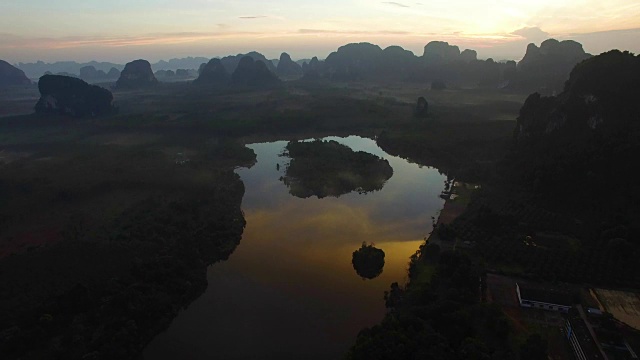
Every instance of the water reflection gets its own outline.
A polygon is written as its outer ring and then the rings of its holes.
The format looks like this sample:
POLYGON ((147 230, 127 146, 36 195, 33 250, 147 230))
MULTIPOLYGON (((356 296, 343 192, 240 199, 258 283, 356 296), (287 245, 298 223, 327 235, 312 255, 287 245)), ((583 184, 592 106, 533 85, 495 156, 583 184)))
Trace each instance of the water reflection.
POLYGON ((339 359, 353 342, 359 330, 378 322, 384 314, 384 293, 392 282, 404 282, 409 256, 414 253, 431 227, 431 218, 442 208, 443 202, 439 197, 445 178, 434 169, 422 168, 386 154, 369 139, 351 137, 333 139, 354 149, 368 152, 388 160, 395 173, 382 190, 365 196, 354 193, 320 199, 313 197, 304 199, 290 196, 287 188, 279 179, 284 173, 285 159, 279 156, 287 142, 250 145, 258 155, 258 163, 250 169, 238 170, 247 190, 242 204, 247 224, 241 243, 227 262, 211 266, 208 271, 209 286, 206 292, 177 317, 167 331, 156 338, 145 351, 145 359, 261 359, 265 358, 326 359, 339 359), (374 280, 364 281, 354 272, 351 262, 354 249, 359 248, 363 241, 372 242, 385 252, 385 271, 374 280))

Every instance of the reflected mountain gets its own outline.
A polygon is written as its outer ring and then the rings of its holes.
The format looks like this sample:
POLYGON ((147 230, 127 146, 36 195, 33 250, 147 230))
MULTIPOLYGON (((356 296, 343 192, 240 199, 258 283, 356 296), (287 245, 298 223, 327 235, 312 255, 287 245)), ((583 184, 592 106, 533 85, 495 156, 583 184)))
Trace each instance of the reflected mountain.
POLYGON ((349 147, 332 140, 327 141, 316 140, 309 142, 291 141, 286 145, 284 155, 291 159, 286 168, 285 175, 280 178, 289 189, 290 194, 300 198, 307 198, 313 196, 320 198, 331 196, 335 197, 355 191, 361 194, 380 190, 393 174, 393 170, 388 161, 377 156, 361 151, 355 152, 349 147))
POLYGON ((357 274, 364 279, 374 279, 382 273, 385 262, 385 254, 383 250, 374 247, 373 243, 368 245, 363 241, 361 248, 353 252, 352 263, 357 274))

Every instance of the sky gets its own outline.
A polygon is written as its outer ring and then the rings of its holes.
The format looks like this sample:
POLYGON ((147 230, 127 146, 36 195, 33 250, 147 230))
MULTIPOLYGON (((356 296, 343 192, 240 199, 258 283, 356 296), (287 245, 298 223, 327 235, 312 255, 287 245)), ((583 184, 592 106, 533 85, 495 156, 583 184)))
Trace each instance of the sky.
POLYGON ((492 57, 496 60, 523 58, 527 43, 539 43, 547 38, 572 39, 582 42, 587 52, 597 54, 614 48, 640 53, 640 1, 636 0, 484 0, 405 0, 391 1, 357 0, 97 0, 0 0, 0 58, 13 63, 21 62, 74 60, 79 61, 95 60, 123 63, 140 57, 152 61, 190 56, 211 57, 258 51, 270 58, 276 58, 285 50, 295 59, 317 56, 322 59, 342 45, 354 42, 369 42, 382 46, 399 45, 420 55, 428 41, 438 40, 477 50, 480 58, 492 57))

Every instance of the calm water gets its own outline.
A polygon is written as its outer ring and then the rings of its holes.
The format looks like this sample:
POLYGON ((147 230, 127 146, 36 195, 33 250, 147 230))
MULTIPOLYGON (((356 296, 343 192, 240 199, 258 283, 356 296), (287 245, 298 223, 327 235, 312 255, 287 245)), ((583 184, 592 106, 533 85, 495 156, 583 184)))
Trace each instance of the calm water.
POLYGON ((242 205, 247 225, 241 242, 228 261, 210 266, 207 273, 209 286, 204 294, 176 317, 169 329, 154 339, 144 352, 144 359, 339 359, 353 343, 359 330, 380 321, 385 312, 383 294, 392 282, 405 282, 408 259, 431 229, 431 216, 435 216, 445 203, 438 196, 443 189, 445 178, 436 169, 419 166, 384 153, 373 140, 353 136, 346 138, 329 138, 349 146, 356 151, 362 150, 388 159, 395 173, 381 191, 363 195, 352 193, 335 198, 296 198, 289 194, 286 186, 280 180, 287 159, 278 156, 286 145, 285 141, 249 145, 257 154, 257 164, 250 169, 237 170, 247 188, 242 205), (355 272, 351 263, 352 252, 364 241, 373 242, 386 253, 384 272, 374 280, 362 280, 355 272))

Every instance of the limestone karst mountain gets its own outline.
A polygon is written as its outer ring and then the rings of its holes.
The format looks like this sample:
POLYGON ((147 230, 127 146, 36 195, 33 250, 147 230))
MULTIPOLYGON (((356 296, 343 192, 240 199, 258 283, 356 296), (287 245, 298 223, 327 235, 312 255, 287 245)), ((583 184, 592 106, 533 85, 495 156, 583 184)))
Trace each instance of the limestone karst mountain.
POLYGON ((121 74, 120 70, 114 67, 112 67, 107 74, 107 78, 110 79, 117 79, 119 78, 121 74))
MULTIPOLYGON (((424 48, 423 56, 422 57, 425 62, 430 63, 446 63, 456 61, 460 61, 461 52, 458 46, 451 45, 447 42, 439 41, 430 41, 424 48)), ((465 57, 469 57, 466 54, 465 57)))
POLYGON ((256 60, 249 56, 245 56, 240 61, 236 69, 233 73, 231 78, 233 83, 238 85, 257 86, 267 86, 276 84, 280 82, 278 78, 274 73, 270 71, 266 64, 262 61, 256 60))
POLYGON ((150 63, 148 61, 140 59, 131 62, 126 65, 119 78, 116 84, 116 89, 135 89, 152 87, 157 85, 158 81, 152 71, 150 63))
POLYGON ((255 61, 262 61, 266 66, 272 73, 276 73, 277 70, 273 63, 267 59, 264 55, 255 51, 253 51, 248 53, 228 56, 221 58, 220 60, 222 64, 230 74, 234 73, 242 58, 247 57, 247 56, 251 58, 255 61))
POLYGON ((224 85, 229 83, 231 79, 230 75, 222 64, 220 59, 215 58, 210 60, 207 64, 200 69, 198 78, 194 80, 194 84, 203 85, 224 85))
POLYGON ((112 113, 114 109, 112 104, 113 100, 113 96, 110 91, 101 87, 95 85, 91 85, 80 79, 71 77, 56 75, 45 75, 40 78, 38 85, 41 97, 35 106, 36 113, 66 115, 77 117, 90 117, 112 113))
POLYGON ((302 67, 298 64, 292 60, 289 54, 283 52, 280 57, 276 70, 277 75, 283 78, 295 78, 299 77, 303 75, 302 67))
POLYGON ((514 147, 508 162, 508 169, 519 175, 519 180, 535 189, 560 195, 568 184, 574 187, 570 196, 583 196, 589 194, 590 201, 599 206, 605 201, 620 202, 616 209, 637 209, 637 197, 640 192, 634 173, 637 166, 637 156, 640 145, 638 134, 640 130, 640 105, 637 100, 640 95, 640 56, 614 50, 588 59, 575 66, 562 92, 556 96, 545 96, 535 93, 528 97, 520 111, 514 134, 514 147), (611 186, 611 179, 616 179, 616 186, 611 186))
POLYGON ((534 44, 528 44, 525 56, 517 65, 517 75, 511 85, 511 88, 528 91, 536 91, 550 94, 554 92, 558 92, 562 91, 564 83, 568 78, 570 73, 574 66, 582 61, 592 56, 586 53, 580 43, 570 40, 560 41, 553 39, 548 39, 541 43, 540 48, 534 44))
POLYGON ((94 66, 85 66, 81 68, 80 69, 80 73, 79 71, 80 78, 86 81, 96 81, 103 80, 107 79, 107 73, 101 70, 97 70, 94 66))
POLYGON ((0 86, 30 85, 31 81, 27 78, 24 72, 5 61, 0 60, 0 86))

